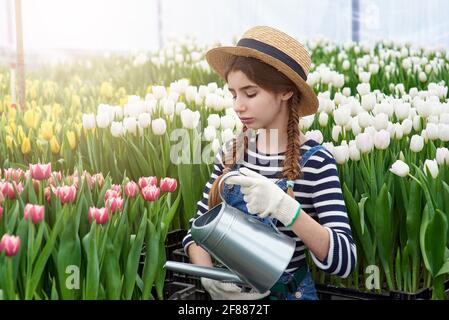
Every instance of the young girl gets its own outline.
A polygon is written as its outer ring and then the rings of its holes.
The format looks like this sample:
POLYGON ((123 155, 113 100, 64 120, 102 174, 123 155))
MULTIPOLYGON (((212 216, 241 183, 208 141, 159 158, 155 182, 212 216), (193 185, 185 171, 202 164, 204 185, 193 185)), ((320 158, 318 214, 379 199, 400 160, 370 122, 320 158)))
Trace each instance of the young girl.
MULTIPOLYGON (((235 47, 220 47, 210 50, 206 56, 208 62, 215 71, 226 80, 234 99, 234 109, 244 125, 241 133, 223 147, 216 158, 213 172, 204 190, 203 197, 198 203, 198 217, 220 202, 219 192, 223 192, 226 202, 246 213, 256 215, 265 223, 270 219, 280 231, 296 240, 296 250, 285 272, 271 290, 264 293, 254 291, 246 292, 237 285, 204 278, 200 280, 213 299, 260 299, 266 297, 271 299, 294 300, 317 299, 316 291, 305 258, 305 249, 309 250, 314 263, 325 272, 347 278, 356 264, 356 248, 353 241, 334 156, 314 140, 307 140, 298 127, 299 118, 316 113, 318 105, 317 97, 306 82, 311 63, 307 50, 293 38, 278 30, 268 27, 261 26, 249 29, 235 47), (232 170, 239 170, 241 175, 228 177, 222 191, 217 189, 222 176, 232 170)), ((212 267, 211 256, 195 243, 189 231, 183 241, 184 248, 192 263, 212 267)))

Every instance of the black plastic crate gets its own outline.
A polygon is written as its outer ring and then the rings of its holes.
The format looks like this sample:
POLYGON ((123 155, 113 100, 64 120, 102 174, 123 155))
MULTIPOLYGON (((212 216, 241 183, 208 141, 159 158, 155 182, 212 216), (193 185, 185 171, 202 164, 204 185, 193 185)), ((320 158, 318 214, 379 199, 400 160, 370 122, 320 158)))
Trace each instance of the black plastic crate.
POLYGON ((167 300, 209 300, 210 296, 203 290, 198 290, 194 285, 186 283, 180 282, 168 282, 164 287, 164 298, 167 300))
MULTIPOLYGON (((423 288, 414 293, 395 291, 380 293, 361 291, 349 288, 343 288, 331 285, 316 284, 315 286, 320 300, 430 300, 432 296, 432 288, 423 288)), ((445 283, 445 291, 446 299, 449 299, 449 279, 445 283)))

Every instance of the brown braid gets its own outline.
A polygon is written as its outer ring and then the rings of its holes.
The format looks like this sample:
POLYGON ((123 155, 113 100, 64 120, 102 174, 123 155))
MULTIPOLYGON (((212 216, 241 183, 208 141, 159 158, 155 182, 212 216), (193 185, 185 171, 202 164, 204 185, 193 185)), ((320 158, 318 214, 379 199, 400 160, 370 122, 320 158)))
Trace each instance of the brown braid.
MULTIPOLYGON (((300 154, 300 143, 299 120, 299 116, 297 106, 299 103, 299 95, 295 92, 292 97, 289 101, 289 116, 287 132, 288 145, 287 146, 282 174, 285 179, 294 181, 299 178, 301 173, 301 169, 299 164, 300 154)), ((289 186, 287 193, 293 198, 295 198, 293 188, 289 186)))

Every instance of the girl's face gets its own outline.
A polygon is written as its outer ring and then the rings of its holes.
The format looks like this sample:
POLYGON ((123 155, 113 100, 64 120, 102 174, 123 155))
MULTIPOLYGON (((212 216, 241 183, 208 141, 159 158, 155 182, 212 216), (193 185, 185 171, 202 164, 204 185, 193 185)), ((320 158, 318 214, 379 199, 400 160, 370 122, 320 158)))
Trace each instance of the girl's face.
POLYGON ((227 81, 229 89, 233 96, 234 102, 234 110, 237 114, 244 125, 254 130, 261 129, 278 129, 287 126, 288 116, 287 100, 292 96, 293 92, 281 93, 274 93, 261 88, 255 83, 249 80, 247 76, 242 71, 232 71, 228 74, 227 81))

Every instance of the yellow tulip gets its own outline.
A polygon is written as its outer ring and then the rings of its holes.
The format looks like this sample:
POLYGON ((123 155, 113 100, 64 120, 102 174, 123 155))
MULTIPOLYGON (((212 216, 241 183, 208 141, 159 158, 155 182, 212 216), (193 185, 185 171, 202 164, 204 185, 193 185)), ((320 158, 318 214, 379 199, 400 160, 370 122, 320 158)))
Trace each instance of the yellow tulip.
POLYGON ((28 154, 31 150, 31 146, 30 141, 28 137, 25 137, 23 140, 21 147, 21 150, 24 155, 28 154))
POLYGON ((24 113, 24 121, 27 128, 36 128, 38 121, 38 114, 32 109, 28 110, 24 113))
POLYGON ((48 141, 49 141, 52 139, 53 135, 53 123, 49 121, 44 121, 41 126, 41 132, 42 138, 48 141))
POLYGON ((25 140, 23 139, 27 136, 26 135, 24 131, 22 126, 20 124, 18 127, 17 134, 19 141, 19 142, 25 140))
POLYGON ((17 112, 15 108, 9 108, 8 113, 8 119, 11 121, 15 121, 16 117, 16 114, 17 112))
POLYGON ((113 93, 113 88, 111 84, 112 83, 107 82, 103 82, 101 85, 100 90, 100 95, 105 98, 109 99, 112 97, 113 93))
POLYGON ((73 150, 77 149, 76 148, 76 135, 74 131, 71 130, 66 133, 66 134, 69 144, 70 148, 73 150))
POLYGON ((6 137, 6 143, 7 147, 11 149, 13 148, 13 144, 14 140, 12 136, 8 135, 6 137))
POLYGON ((12 135, 14 135, 16 131, 17 127, 16 123, 14 122, 9 122, 9 126, 5 129, 8 131, 6 132, 12 135))
POLYGON ((58 154, 60 150, 60 146, 58 142, 58 141, 55 136, 53 136, 50 141, 50 145, 52 153, 54 154, 58 154))

